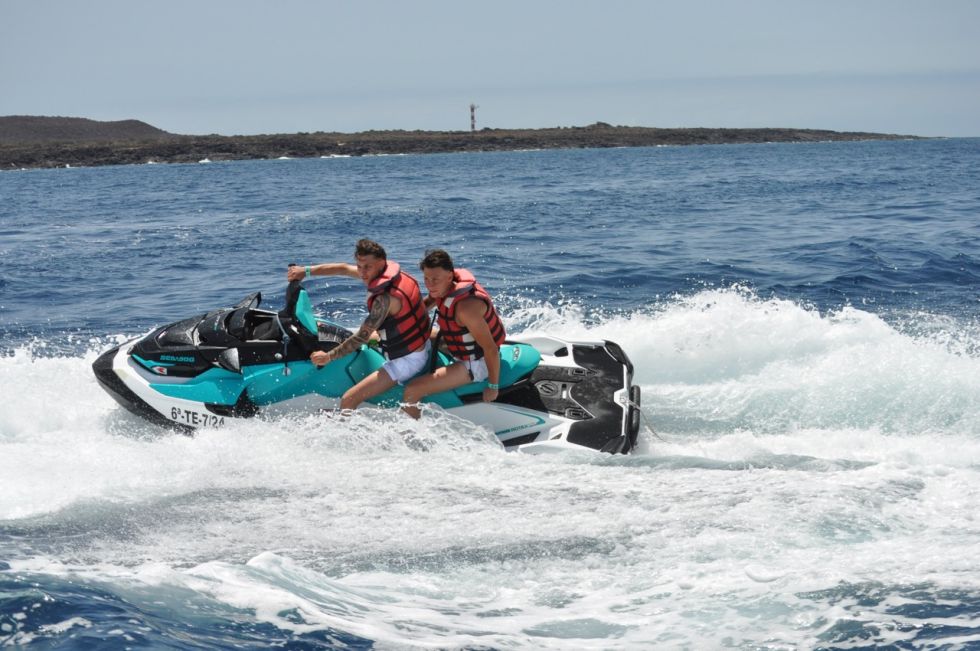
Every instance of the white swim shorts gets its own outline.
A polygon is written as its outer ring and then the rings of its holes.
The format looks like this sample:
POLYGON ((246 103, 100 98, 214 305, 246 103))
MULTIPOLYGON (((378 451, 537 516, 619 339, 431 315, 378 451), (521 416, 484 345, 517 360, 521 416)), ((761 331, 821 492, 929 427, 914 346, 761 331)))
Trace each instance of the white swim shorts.
POLYGON ((484 357, 476 360, 456 360, 456 362, 465 366, 469 371, 472 382, 479 382, 488 379, 488 368, 484 357))
POLYGON ((421 372, 426 368, 429 361, 432 345, 431 341, 427 341, 423 349, 395 359, 386 361, 383 365, 382 368, 391 378, 399 384, 403 385, 421 372))

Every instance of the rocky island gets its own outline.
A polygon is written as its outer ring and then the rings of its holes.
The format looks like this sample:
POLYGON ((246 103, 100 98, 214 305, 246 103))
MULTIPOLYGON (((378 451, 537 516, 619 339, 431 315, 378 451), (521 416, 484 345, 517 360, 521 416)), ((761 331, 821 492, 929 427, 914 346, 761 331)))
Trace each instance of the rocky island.
POLYGON ((914 139, 906 135, 785 128, 663 128, 615 126, 601 122, 581 127, 559 127, 539 129, 484 129, 476 131, 369 131, 354 133, 325 132, 239 136, 206 135, 202 136, 172 134, 137 120, 103 122, 79 118, 28 116, 0 116, 0 170, 150 163, 182 163, 232 160, 490 151, 565 148, 601 148, 676 145, 914 139))

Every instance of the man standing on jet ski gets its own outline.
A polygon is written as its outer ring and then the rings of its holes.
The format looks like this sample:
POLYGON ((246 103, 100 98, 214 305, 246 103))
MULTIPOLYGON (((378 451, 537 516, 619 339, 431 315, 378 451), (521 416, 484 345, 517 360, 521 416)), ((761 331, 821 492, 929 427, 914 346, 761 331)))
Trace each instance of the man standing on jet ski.
POLYGON ((355 253, 356 266, 346 263, 327 263, 304 266, 292 266, 287 273, 288 281, 301 280, 305 277, 339 275, 360 278, 368 288, 367 306, 369 314, 356 333, 328 352, 316 351, 310 355, 311 363, 320 367, 346 356, 368 343, 373 333, 378 332, 380 347, 387 360, 384 365, 345 392, 341 400, 341 409, 355 409, 361 402, 386 391, 397 384, 403 384, 423 370, 428 362, 432 344, 430 338, 431 322, 417 281, 394 262, 389 262, 381 245, 369 239, 362 239, 357 242, 355 253))
POLYGON ((425 305, 436 304, 439 332, 455 362, 411 381, 405 388, 403 410, 415 419, 420 417, 419 400, 428 395, 450 390, 470 382, 488 381, 482 397, 485 402, 492 402, 498 397, 500 370, 499 346, 504 343, 506 336, 503 325, 489 295, 468 270, 455 268, 447 251, 436 249, 428 251, 420 264, 425 285, 429 292, 425 305))

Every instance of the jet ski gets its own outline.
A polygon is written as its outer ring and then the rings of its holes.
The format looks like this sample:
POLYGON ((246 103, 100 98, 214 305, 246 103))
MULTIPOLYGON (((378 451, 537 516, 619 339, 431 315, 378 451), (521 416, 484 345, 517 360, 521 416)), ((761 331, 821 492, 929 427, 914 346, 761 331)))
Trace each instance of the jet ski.
MULTIPOLYGON (((280 311, 260 309, 261 293, 254 293, 232 307, 217 309, 156 328, 147 334, 106 351, 92 365, 100 385, 125 409, 163 427, 185 431, 225 425, 231 420, 337 408, 345 391, 384 364, 384 356, 370 344, 319 369, 308 360, 314 350, 330 351, 352 334, 341 326, 315 316, 308 293, 299 280, 287 286, 285 307, 280 311)), ((424 399, 456 415, 492 430, 507 450, 538 451, 585 448, 613 454, 628 453, 635 447, 640 424, 640 388, 632 384, 634 367, 620 346, 610 341, 569 341, 548 335, 529 334, 510 337, 500 349, 501 370, 499 398, 490 404, 481 400, 485 382, 475 382, 424 399)), ((403 389, 398 386, 368 401, 378 406, 397 408, 403 389)), ((451 358, 435 345, 429 370, 451 363, 451 358)))

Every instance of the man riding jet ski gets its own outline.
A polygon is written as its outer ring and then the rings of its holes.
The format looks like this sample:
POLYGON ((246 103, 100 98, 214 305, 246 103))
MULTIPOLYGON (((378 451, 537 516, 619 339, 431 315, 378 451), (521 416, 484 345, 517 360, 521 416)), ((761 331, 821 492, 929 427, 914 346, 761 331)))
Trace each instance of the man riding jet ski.
MULTIPOLYGON (((182 430, 220 426, 233 419, 336 408, 345 391, 381 367, 386 359, 370 344, 318 369, 309 359, 315 350, 328 352, 350 337, 350 331, 314 316, 311 301, 301 282, 293 280, 287 288, 285 308, 278 312, 260 309, 261 295, 257 292, 230 308, 217 309, 167 325, 103 353, 92 365, 100 385, 126 409, 154 423, 182 430)), ((535 450, 587 448, 612 453, 628 453, 636 446, 640 417, 640 388, 632 384, 633 366, 618 344, 607 341, 568 341, 545 335, 511 336, 500 348, 500 390, 496 402, 482 401, 485 382, 475 382, 424 399, 460 417, 491 429, 507 449, 535 450)), ((368 400, 375 405, 398 407, 403 387, 397 386, 368 400)), ((429 370, 452 362, 446 354, 434 347, 429 370)))

